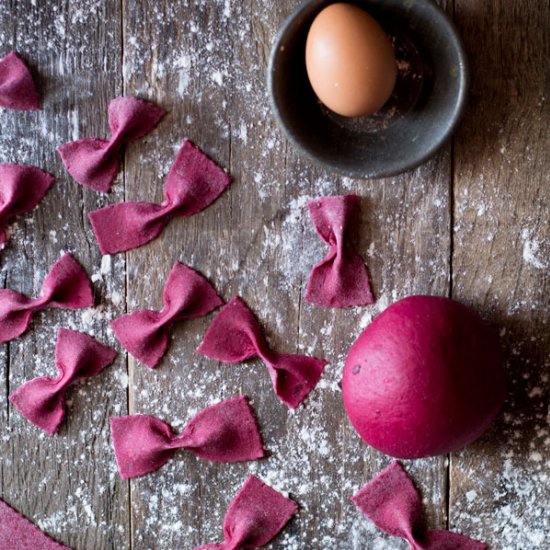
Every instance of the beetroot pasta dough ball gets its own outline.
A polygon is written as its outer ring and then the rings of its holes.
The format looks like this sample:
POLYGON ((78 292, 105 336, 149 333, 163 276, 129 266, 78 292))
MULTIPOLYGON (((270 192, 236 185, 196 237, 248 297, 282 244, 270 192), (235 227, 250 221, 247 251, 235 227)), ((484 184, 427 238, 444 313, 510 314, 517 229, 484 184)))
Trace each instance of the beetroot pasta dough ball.
POLYGON ((425 296, 410 296, 390 306, 363 331, 349 351, 343 374, 343 395, 346 411, 355 429, 368 444, 389 455, 399 458, 417 458, 447 453, 463 447, 481 435, 494 419, 505 400, 506 388, 502 353, 498 338, 476 313, 462 304, 448 298, 425 296))

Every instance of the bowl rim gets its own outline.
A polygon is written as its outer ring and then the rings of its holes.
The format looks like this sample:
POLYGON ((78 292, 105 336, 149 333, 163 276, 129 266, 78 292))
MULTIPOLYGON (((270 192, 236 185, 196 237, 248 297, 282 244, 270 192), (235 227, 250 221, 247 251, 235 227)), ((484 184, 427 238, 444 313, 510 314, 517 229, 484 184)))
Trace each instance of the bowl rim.
MULTIPOLYGON (((275 70, 274 65, 283 45, 282 42, 290 27, 297 18, 313 4, 320 3, 327 3, 323 8, 334 3, 346 2, 346 0, 305 0, 286 18, 278 30, 270 52, 267 70, 267 80, 270 106, 275 118, 289 140, 299 153, 315 163, 343 176, 360 179, 375 179, 395 176, 418 167, 430 158, 451 138, 452 134, 466 107, 470 82, 470 73, 468 60, 463 41, 453 21, 445 11, 431 0, 413 0, 412 5, 419 4, 431 11, 438 20, 436 27, 443 30, 447 33, 458 60, 457 89, 456 99, 446 119, 446 127, 439 140, 437 140, 420 155, 412 159, 405 157, 387 169, 372 170, 350 169, 334 164, 311 152, 291 130, 281 115, 280 109, 274 91, 275 81, 274 76, 275 70)), ((364 0, 366 9, 370 0, 364 0)), ((408 10, 405 2, 403 9, 408 10)))

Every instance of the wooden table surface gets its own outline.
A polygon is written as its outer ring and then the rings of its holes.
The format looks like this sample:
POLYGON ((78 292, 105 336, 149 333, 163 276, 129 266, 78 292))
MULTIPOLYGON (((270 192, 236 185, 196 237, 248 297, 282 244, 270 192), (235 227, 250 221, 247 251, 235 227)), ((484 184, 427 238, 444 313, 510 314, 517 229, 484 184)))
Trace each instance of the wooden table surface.
POLYGON ((363 326, 394 300, 417 293, 451 296, 477 309, 499 332, 506 352, 511 396, 490 432, 459 453, 404 463, 424 497, 427 525, 456 530, 487 541, 494 550, 550 549, 550 467, 548 413, 550 350, 549 106, 550 4, 547 0, 449 0, 441 2, 462 33, 471 62, 472 80, 469 107, 452 141, 422 167, 395 178, 362 181, 336 176, 301 158, 286 140, 270 113, 265 84, 267 57, 277 29, 297 4, 295 0, 68 1, 4 0, 0 5, 0 57, 16 48, 29 63, 45 101, 42 112, 0 111, 0 163, 34 164, 55 174, 57 181, 40 206, 11 225, 11 240, 0 257, 0 285, 35 296, 48 270, 64 250, 72 252, 92 277, 97 308, 74 312, 49 310, 36 316, 28 333, 0 348, 0 496, 60 541, 76 549, 190 549, 202 542, 221 541, 223 515, 233 495, 251 471, 298 501, 301 510, 269 549, 367 549, 406 548, 406 543, 380 534, 349 501, 349 497, 391 460, 361 442, 344 415, 339 380, 346 352, 363 326), (275 398, 266 370, 257 360, 244 365, 222 365, 193 353, 212 317, 177 324, 168 354, 158 369, 152 372, 123 353, 108 371, 70 391, 68 417, 57 437, 49 437, 24 420, 7 400, 8 393, 35 376, 55 373, 53 354, 58 327, 81 329, 120 349, 107 323, 110 319, 139 307, 160 308, 163 282, 176 258, 200 270, 210 278, 226 300, 239 293, 257 313, 273 346, 280 351, 313 353, 330 361, 320 384, 297 412, 290 411, 275 398), (184 451, 159 471, 131 482, 122 481, 116 470, 108 423, 111 414, 153 413, 180 429, 192 414, 212 402, 241 392, 251 397, 271 457, 255 463, 224 465, 200 462, 184 451), (208 210, 191 218, 174 220, 158 240, 128 253, 102 258, 86 215, 97 207, 125 200, 162 200, 164 178, 182 141, 187 135, 235 176, 231 188, 208 210), (360 250, 369 267, 378 301, 372 307, 335 310, 313 307, 302 300, 309 269, 327 253, 310 222, 305 202, 310 197, 353 192, 363 197, 360 250), (83 136, 107 136, 107 102, 121 94, 141 96, 165 107, 170 113, 155 131, 127 148, 122 169, 110 194, 104 195, 78 185, 64 169, 55 147, 83 136))

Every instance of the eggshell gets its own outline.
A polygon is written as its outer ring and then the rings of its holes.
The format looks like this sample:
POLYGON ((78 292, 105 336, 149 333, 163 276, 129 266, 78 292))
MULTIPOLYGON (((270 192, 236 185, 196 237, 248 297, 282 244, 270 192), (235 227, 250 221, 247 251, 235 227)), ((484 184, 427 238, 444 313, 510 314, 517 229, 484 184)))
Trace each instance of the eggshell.
POLYGON ((315 17, 308 34, 306 44, 306 70, 313 89, 320 100, 330 109, 339 114, 350 117, 371 114, 380 109, 387 101, 391 95, 395 85, 397 74, 397 66, 391 41, 378 22, 365 11, 354 5, 343 3, 335 3, 325 8, 315 17))
POLYGON ((396 458, 416 458, 443 454, 459 449, 479 437, 492 422, 505 401, 506 387, 502 353, 498 338, 475 312, 456 301, 444 297, 411 296, 393 304, 375 319, 361 334, 349 351, 344 368, 342 389, 345 408, 354 427, 365 442, 383 452, 396 458))

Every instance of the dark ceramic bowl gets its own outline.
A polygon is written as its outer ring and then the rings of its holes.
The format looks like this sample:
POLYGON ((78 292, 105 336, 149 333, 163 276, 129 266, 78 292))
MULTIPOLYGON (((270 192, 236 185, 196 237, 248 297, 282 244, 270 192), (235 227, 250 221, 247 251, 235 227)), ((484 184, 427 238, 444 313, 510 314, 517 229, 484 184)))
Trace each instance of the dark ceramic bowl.
POLYGON ((464 108, 468 85, 468 66, 462 43, 453 25, 442 10, 429 0, 347 0, 363 8, 381 24, 393 41, 399 68, 399 73, 394 93, 386 105, 376 114, 364 117, 348 118, 337 115, 320 103, 312 89, 307 76, 305 64, 305 42, 312 21, 323 8, 335 1, 329 0, 309 0, 302 5, 283 24, 271 52, 268 73, 268 85, 274 113, 290 139, 298 149, 310 158, 330 169, 352 177, 373 178, 395 175, 415 167, 430 157, 450 135, 464 108))

